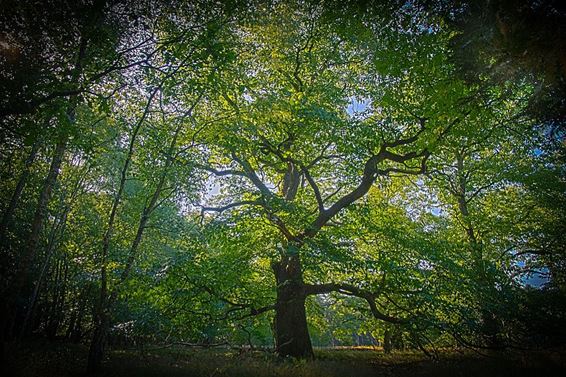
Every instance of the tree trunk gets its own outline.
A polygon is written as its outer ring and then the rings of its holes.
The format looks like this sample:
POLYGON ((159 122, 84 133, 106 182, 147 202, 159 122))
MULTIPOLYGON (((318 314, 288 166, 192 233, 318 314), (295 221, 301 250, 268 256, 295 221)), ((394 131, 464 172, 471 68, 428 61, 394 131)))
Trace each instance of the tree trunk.
POLYGON ((51 341, 55 339, 58 328, 57 313, 59 304, 59 300, 58 289, 57 287, 60 283, 61 275, 61 271, 60 262, 61 261, 57 260, 54 267, 55 271, 54 275, 55 275, 54 279, 50 288, 51 301, 49 304, 49 308, 47 320, 47 324, 45 330, 45 334, 47 338, 51 341))
POLYGON ((27 307, 26 313, 20 333, 20 338, 29 335, 30 323, 33 317, 39 293, 53 254, 56 247, 56 242, 57 234, 61 225, 61 221, 66 222, 66 213, 64 213, 62 220, 56 218, 51 229, 47 247, 46 255, 37 279, 34 283, 34 288, 27 307))
POLYGON ((392 352, 393 347, 392 342, 392 332, 390 326, 387 326, 384 335, 383 345, 384 353, 388 354, 392 352))
POLYGON ((77 309, 73 312, 73 317, 69 324, 67 334, 67 338, 73 343, 78 343, 81 339, 83 335, 82 330, 82 324, 87 303, 88 299, 92 286, 89 284, 82 292, 79 298, 79 305, 77 309))
POLYGON ((145 208, 140 221, 141 231, 139 226, 136 237, 130 251, 126 266, 117 285, 112 292, 109 292, 108 285, 109 281, 107 270, 107 265, 109 256, 110 244, 113 236, 118 207, 121 201, 133 155, 138 134, 145 120, 149 113, 153 100, 164 81, 160 85, 153 89, 148 99, 143 113, 134 126, 130 139, 128 149, 124 163, 121 170, 120 177, 119 186, 113 201, 107 225, 102 241, 100 281, 100 287, 99 306, 96 311, 94 321, 94 328, 93 337, 90 344, 87 369, 88 372, 94 372, 100 369, 102 360, 104 353, 104 345, 110 325, 110 315, 113 303, 118 294, 119 285, 127 279, 129 272, 133 265, 137 248, 140 242, 147 219, 146 214, 147 208, 145 208))
POLYGON ((37 249, 45 218, 47 215, 47 208, 51 195, 52 190, 56 183, 66 149, 68 137, 65 132, 60 137, 56 145, 52 159, 49 171, 39 198, 38 203, 32 224, 27 246, 21 258, 21 265, 18 272, 22 274, 21 279, 21 285, 25 282, 31 265, 37 253, 37 249))
POLYGON ((44 182, 38 201, 32 224, 30 234, 27 243, 22 251, 14 276, 14 280, 10 287, 10 291, 7 295, 4 305, 6 312, 2 319, 4 324, 2 340, 11 338, 15 334, 19 334, 14 329, 18 318, 23 321, 27 300, 23 303, 18 301, 19 298, 28 298, 31 294, 31 290, 29 286, 29 278, 37 252, 40 237, 44 221, 47 214, 47 209, 48 203, 51 197, 51 192, 57 180, 65 152, 68 137, 64 133, 59 139, 55 147, 48 174, 44 182))
POLYGON ((109 315, 104 308, 99 308, 97 311, 93 333, 93 336, 90 345, 88 357, 87 372, 91 374, 100 370, 105 348, 107 335, 108 335, 110 324, 109 315))
MULTIPOLYGON (((12 303, 13 305, 19 296, 26 299, 32 294, 28 287, 32 267, 36 258, 38 249, 39 242, 45 219, 47 215, 47 209, 53 188, 56 184, 66 149, 68 137, 64 132, 60 137, 55 147, 48 174, 39 197, 38 202, 32 223, 30 233, 27 244, 21 254, 14 283, 12 288, 15 299, 12 303)), ((22 309, 22 314, 26 312, 28 308, 22 308, 12 307, 13 312, 8 327, 8 334, 12 332, 14 321, 17 315, 18 309, 22 309)))
POLYGON ((305 295, 300 261, 297 255, 283 257, 281 261, 273 264, 273 268, 277 284, 277 295, 275 321, 275 335, 277 352, 281 357, 313 358, 314 355, 307 324, 305 304, 306 295, 305 295))
POLYGON ((35 141, 32 146, 30 153, 27 158, 15 189, 12 195, 9 203, 3 214, 0 224, 0 244, 4 246, 5 238, 5 233, 10 225, 20 198, 28 179, 32 165, 37 155, 40 145, 39 141, 35 141))

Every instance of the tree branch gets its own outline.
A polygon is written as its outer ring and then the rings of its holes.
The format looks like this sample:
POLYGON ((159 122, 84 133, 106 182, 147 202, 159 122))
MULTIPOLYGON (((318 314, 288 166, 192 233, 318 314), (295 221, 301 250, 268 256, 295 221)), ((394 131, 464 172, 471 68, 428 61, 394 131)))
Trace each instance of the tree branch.
POLYGON ((216 212, 221 213, 232 208, 233 208, 246 205, 262 205, 262 203, 258 200, 243 200, 245 201, 234 202, 224 206, 218 207, 209 207, 205 206, 201 207, 201 213, 208 212, 216 212))
POLYGON ((319 213, 323 213, 325 210, 323 200, 318 186, 310 174, 307 168, 301 165, 301 169, 306 179, 313 190, 317 202, 319 213))
POLYGON ((232 176, 230 175, 241 176, 246 177, 246 174, 242 171, 237 170, 233 169, 222 170, 218 170, 212 167, 206 165, 198 164, 197 163, 196 167, 209 172, 215 175, 216 176, 232 176))
POLYGON ((325 284, 320 284, 316 285, 308 284, 304 284, 304 292, 306 296, 311 295, 316 295, 334 292, 361 298, 366 300, 374 317, 381 320, 391 323, 403 323, 407 322, 407 319, 393 317, 383 313, 378 309, 375 301, 377 294, 357 287, 351 284, 339 283, 329 283, 325 284))
MULTIPOLYGON (((419 131, 414 135, 408 138, 404 139, 398 139, 392 142, 385 142, 382 144, 382 148, 394 148, 400 146, 407 145, 413 143, 418 140, 419 137, 421 133, 425 130, 425 126, 426 118, 418 117, 417 118, 419 119, 420 125, 419 131)), ((415 115, 411 113, 414 117, 415 115)))
POLYGON ((259 189, 262 194, 268 197, 272 197, 273 193, 271 191, 263 182, 257 175, 251 165, 247 160, 238 158, 233 151, 232 153, 232 157, 244 170, 244 175, 259 189))
POLYGON ((249 309, 249 313, 247 313, 233 319, 238 320, 250 317, 259 315, 269 311, 275 309, 275 305, 269 305, 261 307, 256 309, 250 304, 242 303, 238 303, 228 299, 224 297, 219 296, 213 289, 207 286, 195 284, 198 287, 208 293, 212 296, 229 305, 233 308, 228 309, 220 319, 228 319, 231 313, 238 311, 249 309))

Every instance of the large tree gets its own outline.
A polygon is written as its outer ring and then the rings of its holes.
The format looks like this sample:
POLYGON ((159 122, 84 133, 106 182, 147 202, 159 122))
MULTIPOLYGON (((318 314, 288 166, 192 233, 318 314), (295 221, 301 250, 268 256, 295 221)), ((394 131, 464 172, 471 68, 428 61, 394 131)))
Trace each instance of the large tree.
POLYGON ((401 7, 388 14, 359 13, 352 9, 338 13, 319 6, 300 4, 277 4, 257 12, 260 17, 238 25, 236 32, 240 37, 238 62, 218 96, 215 111, 232 111, 235 115, 210 130, 205 152, 209 157, 202 167, 216 177, 222 186, 220 203, 203 206, 203 212, 222 212, 241 206, 251 207, 259 221, 267 221, 277 230, 264 244, 271 249, 271 265, 276 284, 275 317, 275 336, 278 353, 284 356, 313 357, 306 319, 305 299, 311 295, 339 292, 366 299, 375 318, 398 324, 409 319, 394 317, 380 310, 374 301, 380 292, 340 281, 312 281, 303 263, 310 253, 326 253, 321 243, 327 227, 339 223, 349 207, 365 196, 378 178, 393 174, 416 175, 426 172, 428 158, 450 132, 466 133, 463 120, 476 110, 474 91, 451 77, 453 69, 447 61, 449 34, 438 25, 412 12, 412 8, 401 7), (221 179, 229 180, 229 188, 221 179))
MULTIPOLYGON (((558 297, 563 291, 563 135, 555 122, 561 108, 554 106, 548 118, 533 110, 533 100, 550 98, 537 92, 537 69, 527 79, 515 73, 498 76, 501 56, 478 48, 477 63, 498 63, 468 73, 462 54, 477 37, 451 21, 478 9, 419 1, 361 3, 254 1, 120 1, 50 2, 44 14, 24 3, 13 6, 16 17, 5 17, 1 36, 0 163, 2 214, 0 225, 1 291, 15 335, 61 337, 76 341, 91 335, 90 370, 99 368, 105 344, 131 329, 159 341, 197 339, 269 344, 271 332, 281 356, 313 357, 309 331, 320 341, 326 330, 325 320, 364 315, 340 331, 338 339, 358 330, 385 338, 387 344, 407 342, 415 346, 461 343, 482 346, 504 341, 535 313, 536 302, 550 291, 558 297), (525 292, 525 272, 547 272, 551 279, 546 290, 525 292), (519 304, 526 296, 532 302, 526 310, 519 304)), ((546 305, 555 320, 561 316, 560 306, 546 305)))

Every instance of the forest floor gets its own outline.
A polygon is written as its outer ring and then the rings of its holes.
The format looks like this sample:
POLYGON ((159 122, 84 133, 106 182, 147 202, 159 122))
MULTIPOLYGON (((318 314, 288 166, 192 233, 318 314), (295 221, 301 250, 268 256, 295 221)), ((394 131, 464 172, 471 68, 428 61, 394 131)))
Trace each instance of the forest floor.
MULTIPOLYGON (((361 377, 371 376, 390 377, 429 376, 441 377, 476 376, 488 377, 495 376, 566 376, 566 354, 565 349, 530 352, 508 352, 483 356, 470 351, 445 350, 440 352, 438 360, 433 360, 421 353, 407 351, 384 354, 381 350, 363 349, 317 349, 315 361, 280 360, 268 351, 242 351, 227 349, 198 349, 178 347, 160 348, 148 347, 144 350, 110 350, 102 370, 97 376, 104 377, 117 376, 192 377, 276 377, 346 377, 350 376, 361 377)), ((87 348, 83 346, 58 343, 33 342, 7 348, 7 361, 8 373, 3 376, 34 377, 73 377, 84 376, 87 348)))

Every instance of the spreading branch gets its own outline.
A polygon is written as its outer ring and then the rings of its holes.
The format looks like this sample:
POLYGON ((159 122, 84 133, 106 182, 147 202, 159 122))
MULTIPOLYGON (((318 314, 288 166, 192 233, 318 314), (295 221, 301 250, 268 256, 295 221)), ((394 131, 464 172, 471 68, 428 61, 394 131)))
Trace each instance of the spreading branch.
POLYGON ((230 318, 237 320, 241 320, 249 317, 256 316, 275 309, 275 305, 269 305, 258 308, 255 308, 252 304, 236 302, 225 297, 219 295, 211 288, 207 286, 201 285, 197 285, 198 287, 212 296, 227 304, 231 306, 224 314, 220 319, 224 320, 230 318), (235 317, 231 316, 231 314, 238 312, 244 311, 247 310, 248 312, 235 317))
POLYGON ((407 319, 393 317, 383 313, 377 308, 376 299, 378 294, 355 286, 350 284, 340 283, 329 283, 325 284, 319 284, 315 285, 309 284, 304 284, 304 289, 305 295, 316 295, 334 292, 340 293, 346 295, 358 297, 366 300, 374 317, 381 320, 391 323, 406 323, 407 319))

